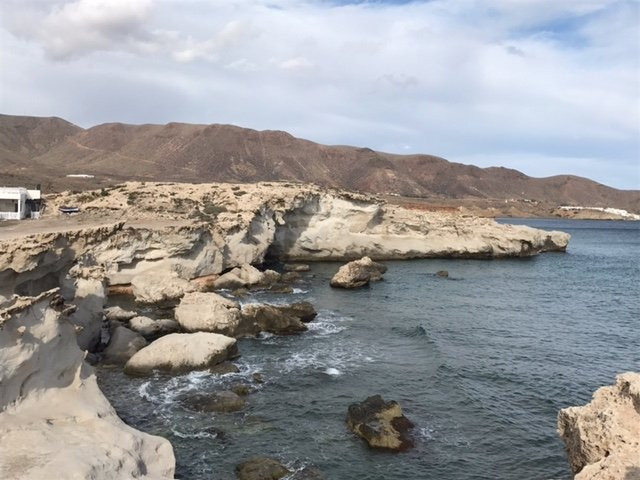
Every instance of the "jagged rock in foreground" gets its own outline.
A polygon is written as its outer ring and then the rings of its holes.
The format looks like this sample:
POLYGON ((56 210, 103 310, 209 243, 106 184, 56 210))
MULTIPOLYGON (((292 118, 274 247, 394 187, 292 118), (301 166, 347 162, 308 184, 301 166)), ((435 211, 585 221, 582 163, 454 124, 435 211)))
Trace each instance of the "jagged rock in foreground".
POLYGON ((347 422, 350 429, 359 436, 366 440, 370 447, 397 451, 401 451, 413 447, 413 442, 408 431, 413 428, 413 423, 405 417, 399 404, 395 401, 385 402, 380 395, 368 397, 364 402, 351 404, 348 409, 347 422))
POLYGON ((547 251, 565 251, 570 235, 560 232, 548 232, 522 226, 501 225, 492 220, 447 213, 415 210, 387 204, 371 196, 329 190, 310 185, 262 183, 252 185, 128 183, 102 192, 67 193, 48 200, 48 212, 56 212, 59 205, 79 205, 84 213, 76 218, 46 216, 36 222, 26 222, 0 232, 0 303, 9 302, 13 294, 27 288, 43 291, 62 272, 79 262, 104 266, 109 287, 131 285, 139 300, 149 302, 176 298, 197 289, 194 282, 245 264, 261 264, 267 256, 289 261, 353 260, 366 256, 378 259, 524 257, 547 251))
POLYGON ((615 385, 602 387, 595 392, 590 403, 581 407, 569 407, 560 411, 558 417, 558 432, 563 439, 571 467, 577 480, 640 480, 640 373, 628 372, 617 376, 615 385))
POLYGON ((0 477, 4 480, 39 480, 60 476, 65 478, 136 479, 173 479, 175 463, 173 450, 168 440, 140 432, 124 424, 99 389, 92 368, 83 361, 84 353, 78 348, 74 326, 66 319, 65 308, 55 289, 34 298, 20 299, 11 308, 0 311, 0 437, 0 477))
POLYGON ((163 336, 138 352, 129 359, 124 368, 125 374, 141 376, 149 375, 154 370, 161 370, 173 374, 202 369, 215 365, 237 354, 236 340, 216 333, 199 332, 195 333, 176 333, 163 336))
POLYGON ((379 263, 373 261, 368 257, 363 257, 362 259, 353 261, 341 266, 337 273, 333 277, 330 283, 332 287, 343 288, 359 288, 367 285, 372 281, 378 281, 382 279, 382 275, 386 272, 387 267, 379 263))

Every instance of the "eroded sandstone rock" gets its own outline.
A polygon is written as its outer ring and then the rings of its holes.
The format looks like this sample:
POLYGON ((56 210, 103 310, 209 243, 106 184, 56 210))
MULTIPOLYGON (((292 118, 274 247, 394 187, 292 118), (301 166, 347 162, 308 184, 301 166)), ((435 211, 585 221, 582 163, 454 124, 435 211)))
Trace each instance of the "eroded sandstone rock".
POLYGON ((103 362, 109 364, 124 364, 139 350, 147 346, 147 342, 140 334, 129 329, 123 326, 119 326, 115 330, 109 342, 103 353, 103 362))
POLYGON ((154 370, 160 370, 175 374, 187 371, 203 369, 213 366, 237 354, 236 340, 220 334, 203 332, 195 333, 176 333, 163 336, 138 352, 129 359, 124 368, 125 373, 138 376, 148 375, 154 370))
POLYGON ((192 292, 185 295, 181 300, 178 306, 175 310, 175 317, 177 321, 184 330, 188 332, 202 331, 219 333, 230 336, 237 336, 241 320, 239 304, 222 296, 215 293, 192 292))
POLYGON ((158 274, 160 273, 147 273, 149 274, 138 275, 133 278, 131 283, 136 301, 143 303, 158 303, 175 300, 179 299, 187 293, 195 291, 195 286, 186 279, 172 273, 158 274))
POLYGON ((399 404, 394 401, 385 402, 380 395, 368 397, 364 402, 351 404, 348 409, 347 418, 347 423, 350 429, 359 436, 366 440, 371 447, 396 451, 401 451, 413 447, 413 441, 408 433, 413 426, 412 422, 405 417, 399 404))
POLYGON ((382 264, 375 262, 368 257, 365 257, 348 263, 340 267, 338 271, 331 280, 331 287, 348 288, 359 288, 367 285, 372 281, 378 281, 382 279, 382 275, 386 272, 387 268, 382 264))
POLYGON ((112 306, 104 309, 104 313, 107 319, 111 321, 116 320, 121 322, 125 322, 137 316, 137 312, 133 311, 129 311, 125 310, 119 306, 112 306))
POLYGON ((558 431, 564 442, 569 462, 577 480, 607 480, 622 479, 627 480, 640 478, 640 373, 628 372, 617 376, 615 385, 599 388, 594 394, 590 403, 581 407, 569 407, 560 411, 558 417, 558 431))
POLYGON ((246 334, 255 334, 262 331, 283 335, 299 333, 307 330, 306 326, 301 319, 301 315, 293 310, 289 309, 289 306, 284 306, 265 304, 247 304, 243 306, 241 313, 243 321, 243 329, 246 334))
POLYGON ((3 444, 0 450, 0 476, 4 479, 36 480, 47 479, 59 474, 67 478, 96 478, 111 480, 129 478, 173 480, 175 463, 172 447, 167 440, 137 431, 121 421, 98 387, 93 370, 83 360, 84 354, 78 347, 73 326, 66 319, 65 307, 57 296, 55 290, 25 301, 11 309, 0 311, 0 435, 3 444))
POLYGON ((172 319, 161 319, 155 320, 145 316, 137 316, 130 319, 128 325, 130 329, 140 334, 148 341, 154 340, 164 335, 180 332, 181 328, 178 322, 172 319))

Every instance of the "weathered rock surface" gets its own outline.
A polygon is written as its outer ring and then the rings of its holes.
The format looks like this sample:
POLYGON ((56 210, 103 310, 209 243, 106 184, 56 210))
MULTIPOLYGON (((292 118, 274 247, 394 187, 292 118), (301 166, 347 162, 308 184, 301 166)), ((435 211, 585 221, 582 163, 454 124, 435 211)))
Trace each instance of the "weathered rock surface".
POLYGON ((282 478, 291 473, 286 467, 276 460, 264 457, 255 457, 244 462, 236 466, 236 475, 239 480, 277 480, 282 478))
POLYGON ((243 331, 247 334, 256 334, 262 331, 283 335, 299 333, 307 330, 306 325, 302 322, 301 317, 305 313, 299 313, 287 306, 283 306, 266 304, 247 304, 243 306, 241 313, 243 321, 243 331))
POLYGON ((347 288, 359 288, 367 285, 372 281, 378 281, 382 279, 382 275, 386 272, 387 268, 382 264, 373 261, 368 257, 364 257, 358 260, 352 261, 342 266, 330 281, 332 287, 347 288))
POLYGON ((235 412, 243 409, 246 405, 246 401, 233 391, 222 391, 211 393, 198 393, 187 396, 182 399, 182 403, 190 409, 201 412, 213 412, 226 413, 235 412))
POLYGON ((220 334, 204 332, 196 333, 176 333, 163 336, 138 352, 129 359, 124 368, 126 374, 143 376, 149 374, 154 370, 160 370, 175 374, 192 370, 204 369, 215 365, 237 354, 236 340, 220 334))
POLYGON ((278 281, 280 275, 276 272, 272 270, 261 271, 249 264, 243 264, 242 266, 235 268, 219 277, 213 284, 214 289, 236 289, 245 287, 260 286, 267 286, 278 281))
MULTIPOLYGON (((367 256, 379 259, 454 257, 489 258, 511 256, 528 256, 551 250, 565 250, 570 236, 560 232, 547 232, 522 226, 499 225, 495 221, 444 213, 413 210, 383 203, 373 197, 323 189, 315 186, 243 185, 242 196, 229 184, 172 185, 147 182, 126 184, 111 190, 107 196, 95 195, 88 206, 96 213, 84 220, 74 221, 53 217, 23 224, 0 233, 0 304, 10 302, 13 294, 28 286, 34 292, 57 280, 56 275, 80 261, 105 267, 109 285, 133 285, 138 300, 152 302, 178 297, 196 287, 189 280, 211 276, 241 265, 262 263, 267 255, 293 261, 350 260, 367 256), (202 211, 209 204, 220 208, 214 221, 200 221, 188 218, 189 214, 202 211), (127 200, 135 196, 137 208, 131 208, 127 200)), ((71 193, 51 200, 51 211, 55 213, 58 202, 77 203, 78 199, 71 193)))
POLYGON ((54 290, 36 298, 19 300, 12 308, 0 312, 0 436, 0 477, 9 480, 36 480, 52 478, 53 472, 62 474, 65 478, 138 479, 173 479, 175 462, 172 448, 167 440, 137 431, 123 423, 98 388, 92 368, 83 361, 84 354, 77 345, 74 328, 61 310, 64 306, 54 290))
POLYGON ((625 480, 640 479, 640 373, 628 372, 617 376, 616 385, 599 388, 594 394, 591 402, 585 406, 565 408, 558 413, 558 432, 563 439, 571 467, 577 480, 625 480))
POLYGON ((181 332, 181 328, 178 322, 172 319, 160 319, 156 320, 143 316, 137 316, 130 319, 128 324, 130 329, 140 334, 147 340, 154 340, 164 335, 181 332))
POLYGON ((124 364, 137 352, 141 349, 147 346, 147 341, 139 334, 123 326, 119 326, 115 330, 108 345, 103 352, 103 362, 109 364, 124 364))
POLYGON ((282 269, 286 272, 306 272, 310 271, 310 266, 307 264, 284 264, 282 269))
POLYGON ((300 302, 296 302, 289 304, 280 305, 276 305, 277 309, 284 313, 290 314, 298 318, 303 322, 307 323, 312 321, 317 315, 317 313, 314 307, 310 302, 306 301, 302 301, 300 302))
POLYGON ((396 451, 401 451, 413 447, 413 441, 408 432, 414 425, 405 417, 399 404, 395 401, 385 402, 380 395, 368 397, 364 402, 351 404, 348 409, 347 424, 352 431, 367 441, 371 447, 396 451))
POLYGON ((240 307, 238 303, 215 293, 192 292, 185 295, 178 306, 175 310, 175 317, 177 321, 184 330, 188 332, 202 331, 219 333, 230 336, 236 336, 240 325, 241 318, 240 311, 240 307))
POLYGON ((107 319, 110 321, 116 320, 121 322, 125 322, 130 320, 138 315, 136 311, 129 311, 125 310, 119 306, 113 306, 104 309, 104 313, 107 319))

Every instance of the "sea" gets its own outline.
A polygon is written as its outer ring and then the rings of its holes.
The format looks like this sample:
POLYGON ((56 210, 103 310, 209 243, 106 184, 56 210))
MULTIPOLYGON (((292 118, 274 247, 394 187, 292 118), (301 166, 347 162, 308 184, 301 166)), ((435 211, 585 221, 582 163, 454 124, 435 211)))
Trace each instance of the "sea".
POLYGON ((124 421, 136 428, 171 440, 177 460, 176 479, 235 479, 234 466, 254 456, 274 457, 294 471, 314 465, 326 479, 347 480, 426 479, 571 479, 572 475, 556 427, 558 411, 565 407, 586 404, 597 387, 613 384, 617 373, 640 370, 640 222, 520 219, 502 219, 498 221, 569 232, 572 236, 567 253, 546 253, 532 258, 488 260, 441 259, 385 262, 388 268, 383 280, 360 290, 331 289, 328 282, 341 264, 315 263, 289 295, 256 292, 241 301, 280 303, 309 300, 320 313, 307 332, 293 336, 264 336, 238 340, 240 372, 218 376, 205 371, 176 376, 159 374, 146 378, 129 378, 118 368, 98 367, 100 387, 124 421), (415 448, 399 454, 373 450, 348 430, 345 421, 348 405, 376 394, 398 402, 414 425, 415 448), (252 384, 245 409, 235 413, 198 413, 185 408, 179 399, 192 393, 222 390, 238 383, 252 384), (262 374, 263 384, 253 383, 253 373, 262 374), (439 270, 448 270, 448 279, 434 275, 439 270))

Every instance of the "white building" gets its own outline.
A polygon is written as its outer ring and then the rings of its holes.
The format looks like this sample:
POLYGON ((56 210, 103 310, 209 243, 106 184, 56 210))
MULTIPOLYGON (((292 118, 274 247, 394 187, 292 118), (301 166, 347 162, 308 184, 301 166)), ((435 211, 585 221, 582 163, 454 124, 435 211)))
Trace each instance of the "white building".
POLYGON ((41 190, 30 190, 20 187, 0 187, 0 220, 18 220, 26 218, 38 218, 40 213, 41 199, 41 190))

